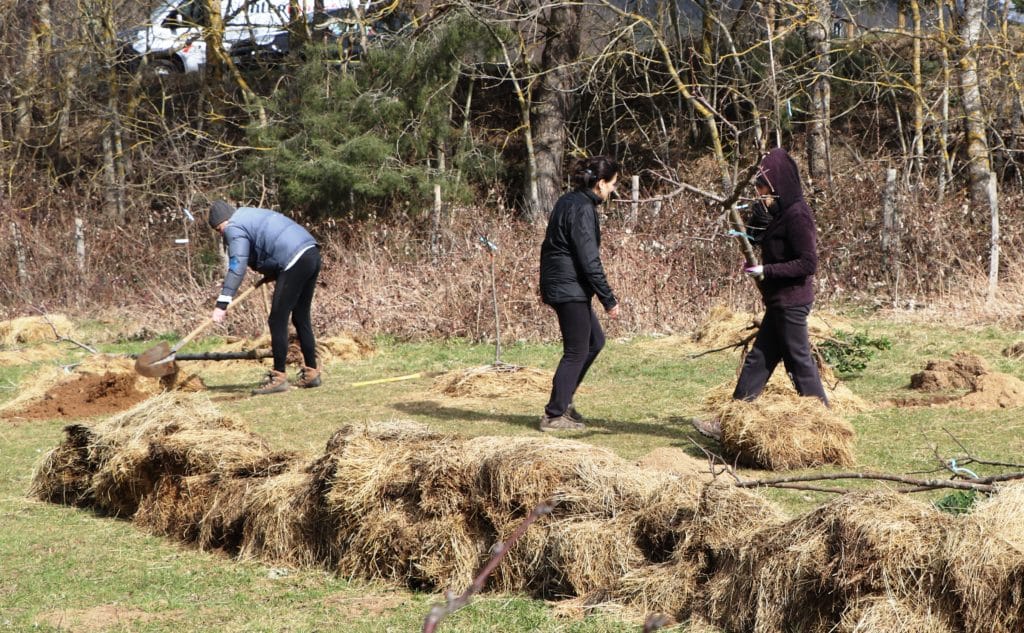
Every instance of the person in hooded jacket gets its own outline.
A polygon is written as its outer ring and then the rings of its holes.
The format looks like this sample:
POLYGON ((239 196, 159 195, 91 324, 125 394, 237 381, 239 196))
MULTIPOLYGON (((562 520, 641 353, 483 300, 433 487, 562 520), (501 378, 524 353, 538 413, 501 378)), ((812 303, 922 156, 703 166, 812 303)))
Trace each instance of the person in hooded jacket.
POLYGON ((573 403, 574 394, 605 343, 605 336, 591 302, 595 294, 610 318, 617 318, 619 311, 618 302, 607 280, 600 255, 601 232, 596 206, 607 200, 616 187, 620 168, 614 159, 602 155, 579 160, 573 168, 574 189, 559 198, 550 215, 545 237, 541 247, 539 288, 542 300, 556 311, 563 342, 563 354, 553 378, 551 395, 540 421, 540 431, 576 430, 585 428, 584 418, 576 410, 573 403))
POLYGON ((288 326, 290 317, 295 327, 303 360, 296 386, 304 389, 321 386, 321 373, 317 363, 315 339, 311 322, 311 305, 321 265, 318 243, 306 229, 282 214, 271 210, 252 207, 236 208, 221 199, 212 203, 208 216, 209 226, 222 235, 229 257, 228 269, 212 315, 213 322, 225 321, 227 309, 244 278, 247 267, 265 275, 260 283, 274 280, 275 286, 268 320, 274 368, 269 372, 263 385, 252 391, 254 396, 288 391, 289 385, 285 371, 288 348, 288 326))
POLYGON ((733 395, 734 399, 751 401, 761 394, 777 365, 781 360, 799 395, 817 397, 827 406, 828 402, 810 346, 807 321, 814 299, 814 278, 817 268, 817 230, 811 209, 804 199, 797 164, 783 148, 777 148, 770 151, 762 161, 754 183, 759 199, 747 230, 760 247, 763 264, 743 267, 746 274, 762 277, 759 286, 765 305, 765 313, 751 351, 746 356, 733 395))

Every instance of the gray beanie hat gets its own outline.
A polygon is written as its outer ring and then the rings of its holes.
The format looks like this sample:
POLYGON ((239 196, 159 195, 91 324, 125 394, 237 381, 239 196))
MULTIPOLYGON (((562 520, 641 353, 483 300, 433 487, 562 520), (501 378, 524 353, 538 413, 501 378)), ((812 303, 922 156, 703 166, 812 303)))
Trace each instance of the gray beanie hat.
POLYGON ((212 203, 208 217, 208 222, 211 228, 216 228, 218 225, 227 220, 233 215, 236 209, 228 203, 222 200, 217 200, 212 203))

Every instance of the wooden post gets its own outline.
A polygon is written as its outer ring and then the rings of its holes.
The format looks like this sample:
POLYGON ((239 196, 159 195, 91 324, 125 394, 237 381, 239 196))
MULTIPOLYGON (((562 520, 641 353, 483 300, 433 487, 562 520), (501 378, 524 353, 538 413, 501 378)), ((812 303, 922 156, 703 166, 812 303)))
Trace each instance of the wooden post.
POLYGON ((434 265, 439 254, 439 241, 440 221, 442 209, 442 205, 441 188, 440 184, 434 184, 434 193, 433 216, 430 250, 434 265))
POLYGON ((631 178, 631 198, 630 213, 627 222, 627 229, 632 230, 636 225, 638 220, 639 206, 639 175, 633 175, 631 178))
POLYGON ((16 223, 12 220, 10 224, 13 238, 16 257, 17 272, 20 285, 27 287, 28 283, 28 277, 26 263, 27 258, 24 250, 24 246, 20 231, 16 223))
POLYGON ((85 258, 86 252, 84 230, 84 221, 80 218, 74 218, 75 228, 75 239, 78 270, 83 272, 85 268, 85 258))
POLYGON ((896 239, 895 233, 896 227, 896 195, 897 173, 896 169, 890 168, 886 170, 886 183, 883 192, 883 207, 882 211, 883 215, 883 221, 881 241, 883 250, 887 257, 891 257, 895 249, 894 246, 896 239))
POLYGON ((988 289, 988 302, 995 301, 998 286, 998 274, 1000 255, 1000 237, 998 191, 996 174, 990 170, 988 184, 988 195, 991 217, 990 258, 988 289))

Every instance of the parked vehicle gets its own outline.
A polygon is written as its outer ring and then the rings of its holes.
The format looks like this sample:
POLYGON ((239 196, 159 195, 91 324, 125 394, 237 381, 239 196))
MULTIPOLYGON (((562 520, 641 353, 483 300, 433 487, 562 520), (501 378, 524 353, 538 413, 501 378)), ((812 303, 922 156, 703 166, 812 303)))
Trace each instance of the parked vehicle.
MULTIPOLYGON (((330 59, 343 61, 356 60, 362 56, 364 43, 371 45, 382 41, 392 36, 409 23, 408 17, 400 13, 391 13, 383 17, 360 17, 352 8, 341 8, 328 11, 317 19, 314 15, 309 16, 314 40, 321 41, 320 34, 327 47, 326 54, 330 59)), ((234 63, 241 68, 253 68, 280 63, 292 49, 290 31, 284 29, 236 43, 231 50, 231 56, 234 63)))
MULTIPOLYGON (((158 74, 195 72, 206 63, 206 44, 201 30, 210 24, 205 0, 164 0, 152 12, 147 23, 119 34, 123 59, 131 70, 135 70, 144 62, 158 74)), ((220 0, 221 15, 224 22, 223 44, 226 52, 242 41, 271 41, 290 23, 289 0, 220 0)), ((324 10, 353 9, 361 0, 324 0, 324 10)), ((308 17, 313 13, 314 0, 299 0, 299 5, 308 17)))

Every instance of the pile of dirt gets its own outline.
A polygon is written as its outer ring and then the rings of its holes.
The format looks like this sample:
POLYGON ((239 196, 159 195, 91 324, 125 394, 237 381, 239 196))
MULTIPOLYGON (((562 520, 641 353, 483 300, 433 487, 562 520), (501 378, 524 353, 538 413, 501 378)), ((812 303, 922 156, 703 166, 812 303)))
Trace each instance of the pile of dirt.
POLYGON ((0 346, 11 347, 21 345, 56 341, 63 337, 73 337, 75 333, 75 328, 72 322, 65 316, 61 314, 49 314, 49 315, 21 317, 5 321, 0 321, 0 346))
POLYGON ((18 396, 0 406, 0 417, 16 420, 76 419, 121 412, 164 390, 191 391, 204 390, 205 386, 197 376, 178 373, 159 380, 141 377, 135 370, 133 360, 117 356, 98 354, 84 359, 69 372, 60 367, 46 367, 23 380, 18 396))
POLYGON ((1024 571, 1024 534, 1019 517, 1024 507, 1024 483, 1006 487, 974 511, 956 518, 894 492, 850 493, 803 515, 791 518, 763 497, 720 478, 713 483, 641 469, 598 447, 546 437, 457 437, 405 422, 345 426, 332 436, 319 457, 277 453, 242 424, 221 416, 205 395, 167 393, 95 426, 69 425, 64 442, 45 456, 34 475, 31 493, 41 499, 90 507, 133 520, 141 528, 213 550, 280 563, 327 568, 345 576, 390 579, 420 590, 463 589, 499 541, 507 538, 531 510, 547 499, 554 504, 511 548, 488 582, 488 588, 547 598, 571 598, 580 610, 617 610, 622 614, 665 613, 679 621, 696 620, 732 631, 991 631, 1009 633, 1024 625, 1020 586, 1024 571))
POLYGON ((945 405, 974 410, 987 410, 1024 407, 1024 382, 1012 375, 991 371, 984 359, 968 352, 958 352, 949 360, 932 360, 927 363, 925 369, 911 376, 910 389, 939 394, 925 400, 904 400, 897 403, 905 406, 912 406, 916 404, 945 405), (955 399, 943 392, 968 389, 968 393, 955 399))
POLYGON ((949 360, 932 360, 927 362, 924 370, 912 375, 909 388, 929 392, 946 391, 958 389, 974 389, 977 377, 990 372, 988 365, 980 356, 966 352, 958 352, 949 360))
POLYGON ((744 465, 775 470, 783 470, 833 464, 851 467, 855 462, 853 447, 855 436, 851 425, 837 416, 814 397, 799 397, 794 394, 763 394, 751 402, 730 399, 719 408, 715 415, 721 427, 721 444, 726 455, 744 465))
POLYGON ((476 398, 486 399, 528 394, 547 394, 551 389, 552 373, 544 370, 501 363, 481 366, 447 372, 436 377, 433 383, 433 390, 439 394, 451 397, 476 398))

